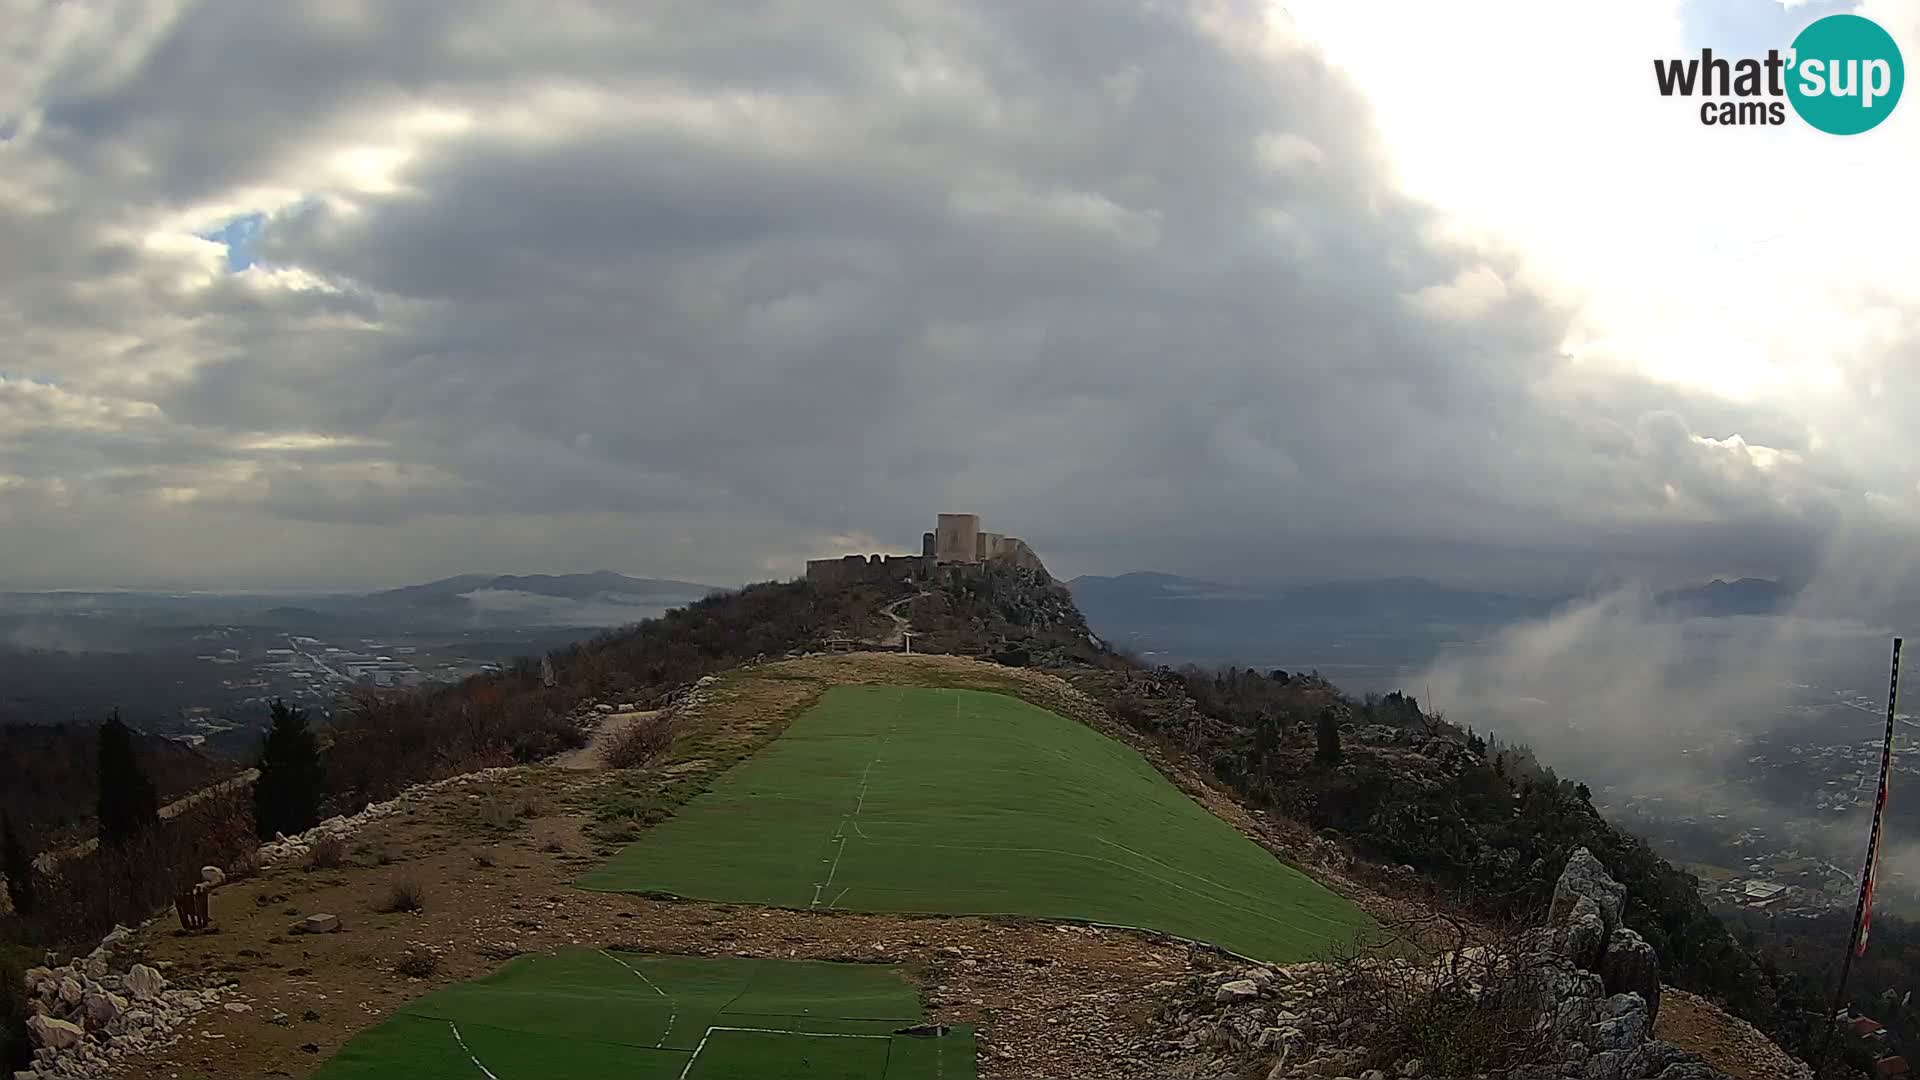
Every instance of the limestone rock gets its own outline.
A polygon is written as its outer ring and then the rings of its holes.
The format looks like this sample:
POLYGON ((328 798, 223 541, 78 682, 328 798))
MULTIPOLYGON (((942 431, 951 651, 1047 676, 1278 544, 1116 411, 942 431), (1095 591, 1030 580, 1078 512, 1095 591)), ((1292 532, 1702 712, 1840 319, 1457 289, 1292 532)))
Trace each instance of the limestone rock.
POLYGON ((1557 928, 1575 911, 1579 899, 1585 898, 1593 901, 1605 927, 1602 941, 1620 925, 1626 888, 1608 874, 1603 864, 1584 846, 1572 853, 1556 884, 1549 910, 1548 925, 1557 928))
POLYGON ((1642 1076, 1666 1080, 1732 1080, 1728 1075, 1712 1068, 1696 1055, 1660 1041, 1650 1041, 1643 1047, 1642 1076))
POLYGON ((1601 959, 1608 937, 1608 926, 1598 904, 1591 896, 1575 897, 1570 910, 1555 926, 1554 949, 1561 955, 1578 967, 1590 970, 1595 968, 1601 959))
POLYGON ((135 964, 129 971, 124 980, 125 987, 135 1000, 147 1001, 156 999, 166 986, 168 981, 155 969, 145 964, 135 964))
POLYGON ((202 881, 209 886, 217 888, 226 882, 226 874, 219 866, 206 865, 201 868, 202 881))
POLYGON ((1646 1003, 1635 994, 1621 994, 1610 998, 1605 1003, 1608 1016, 1592 1025, 1592 1037, 1581 1040, 1597 1050, 1631 1050, 1639 1047, 1646 1041, 1650 1026, 1646 1003))
POLYGON ((77 1045, 84 1039, 84 1030, 78 1025, 65 1021, 44 1016, 36 1015, 28 1019, 26 1025, 35 1042, 41 1046, 56 1051, 68 1049, 77 1045))
POLYGON ((1649 1026, 1657 1018, 1661 987, 1658 957, 1651 945, 1636 932, 1623 926, 1608 938, 1599 968, 1608 995, 1630 993, 1639 995, 1647 1006, 1649 1026))
POLYGON ((337 931, 341 928, 341 921, 336 915, 320 913, 307 916, 298 924, 299 930, 305 933, 314 934, 329 933, 337 931))
POLYGON ((1215 1002, 1225 1004, 1251 1000, 1259 996, 1259 986, 1252 979, 1239 979, 1224 983, 1215 991, 1215 1002))
POLYGON ((76 1006, 80 1004, 84 995, 84 989, 80 982, 71 976, 60 978, 58 986, 58 996, 60 1001, 67 1006, 76 1006))
POLYGON ((126 1000, 114 994, 101 992, 87 993, 83 1000, 83 1007, 89 1027, 104 1027, 120 1016, 126 1008, 126 1000))

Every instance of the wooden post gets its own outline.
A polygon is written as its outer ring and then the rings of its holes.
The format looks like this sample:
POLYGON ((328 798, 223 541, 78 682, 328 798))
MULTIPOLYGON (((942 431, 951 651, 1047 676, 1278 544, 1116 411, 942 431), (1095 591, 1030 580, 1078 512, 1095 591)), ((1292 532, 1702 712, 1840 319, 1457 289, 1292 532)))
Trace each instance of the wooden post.
POLYGON ((183 929, 192 932, 206 929, 210 923, 209 902, 210 885, 203 881, 176 891, 176 909, 183 929))

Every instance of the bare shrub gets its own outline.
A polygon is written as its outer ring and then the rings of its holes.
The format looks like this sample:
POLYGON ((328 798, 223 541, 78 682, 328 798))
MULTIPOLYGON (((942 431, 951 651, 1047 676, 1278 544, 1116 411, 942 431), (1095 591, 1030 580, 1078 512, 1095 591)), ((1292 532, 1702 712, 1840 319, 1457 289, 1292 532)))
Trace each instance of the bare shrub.
POLYGON ((443 767, 434 770, 437 775, 448 776, 470 773, 492 768, 509 767, 519 763, 504 747, 487 747, 478 749, 462 751, 445 759, 443 767))
POLYGON ((409 785, 484 768, 531 762, 583 744, 585 738, 570 719, 583 691, 574 686, 540 687, 537 671, 516 670, 473 677, 458 685, 426 691, 355 691, 334 725, 334 740, 327 754, 328 790, 338 793, 337 811, 345 813, 393 795, 409 785))
POLYGON ((347 845, 335 835, 328 834, 320 837, 311 843, 305 865, 305 869, 311 871, 335 869, 345 864, 347 857, 347 845))
POLYGON ((203 865, 226 866, 255 851, 250 795, 244 789, 205 796, 180 814, 103 849, 61 859, 51 870, 36 876, 36 906, 31 916, 25 919, 29 940, 55 946, 75 946, 96 940, 118 923, 135 925, 173 904, 177 890, 200 880, 203 865))
POLYGON ((334 738, 326 753, 327 789, 342 798, 341 812, 354 812, 369 802, 392 797, 409 784, 432 778, 438 750, 445 736, 435 728, 433 712, 427 694, 364 691, 354 691, 334 726, 334 738))
POLYGON ((481 824, 491 829, 504 830, 512 828, 517 822, 519 818, 516 805, 510 797, 495 794, 482 800, 478 810, 478 818, 481 824))
POLYGON ((196 799, 170 822, 166 831, 178 847, 179 858, 202 865, 223 865, 243 855, 257 852, 252 793, 243 785, 230 790, 217 792, 196 799))
POLYGON ((383 913, 411 913, 423 910, 426 900, 426 892, 419 882, 412 879, 402 878, 393 883, 386 898, 377 910, 383 913))
POLYGON ((1519 932, 1502 932, 1479 944, 1467 945, 1464 931, 1456 947, 1425 963, 1406 945, 1415 935, 1403 926, 1381 938, 1334 949, 1327 961, 1334 971, 1326 995, 1330 1013, 1354 1023, 1348 1041, 1368 1047, 1370 1065, 1388 1070, 1405 1058, 1420 1058, 1431 1075, 1470 1075, 1540 1064, 1551 1057, 1551 1041, 1540 1037, 1539 966, 1546 961, 1526 948, 1519 932))
POLYGON ((439 972, 441 965, 441 959, 438 953, 431 949, 417 946, 409 949, 395 960, 394 969, 397 974, 412 978, 428 978, 439 972))
POLYGON ((609 767, 619 769, 641 768, 655 760, 670 748, 674 735, 674 726, 671 721, 657 717, 632 723, 609 741, 603 750, 603 757, 609 767))
POLYGON ((238 881, 258 876, 261 869, 261 859, 257 848, 250 847, 248 850, 235 856, 227 862, 226 872, 229 880, 238 881))

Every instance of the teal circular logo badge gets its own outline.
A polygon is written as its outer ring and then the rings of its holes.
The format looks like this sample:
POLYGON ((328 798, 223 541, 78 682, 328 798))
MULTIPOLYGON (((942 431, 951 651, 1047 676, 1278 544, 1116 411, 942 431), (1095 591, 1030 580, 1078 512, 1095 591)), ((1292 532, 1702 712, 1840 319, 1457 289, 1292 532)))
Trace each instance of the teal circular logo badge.
POLYGON ((1869 131, 1890 115, 1899 100, 1904 84, 1904 64, 1896 41, 1871 19, 1849 14, 1835 14, 1813 21, 1795 38, 1787 91, 1791 104, 1800 117, 1815 128, 1831 134, 1850 135, 1869 131))

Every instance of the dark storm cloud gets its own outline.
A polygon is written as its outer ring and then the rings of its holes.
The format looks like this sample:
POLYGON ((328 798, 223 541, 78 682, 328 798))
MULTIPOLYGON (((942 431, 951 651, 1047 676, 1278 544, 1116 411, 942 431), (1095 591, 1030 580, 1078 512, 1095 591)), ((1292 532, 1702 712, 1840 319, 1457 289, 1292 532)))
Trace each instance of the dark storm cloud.
MULTIPOLYGON (((851 538, 911 546, 935 509, 974 508, 1070 569, 1157 567, 1235 577, 1408 573, 1555 581, 1613 572, 1789 572, 1814 560, 1832 506, 1860 496, 1851 472, 1827 465, 1803 420, 1572 363, 1559 353, 1572 305, 1533 286, 1510 254, 1445 240, 1441 215, 1399 194, 1359 89, 1253 5, 849 3, 471 6, 194 4, 122 41, 111 19, 46 33, 50 56, 0 96, 0 114, 23 117, 0 188, 0 228, 25 241, 0 256, 0 329, 20 344, 0 413, 0 529, 35 515, 22 575, 110 575, 98 544, 62 550, 47 514, 82 527, 107 504, 169 520, 296 522, 355 540, 358 569, 431 536, 445 567, 557 568, 523 523, 605 531, 568 558, 722 581, 786 570, 851 538), (253 271, 228 276, 221 249, 189 239, 243 213, 264 213, 253 271), (686 524, 752 522, 717 531, 687 555, 686 524)), ((219 579, 217 553, 202 547, 142 556, 181 578, 219 579)), ((350 572, 319 542, 286 555, 307 576, 350 572)))

